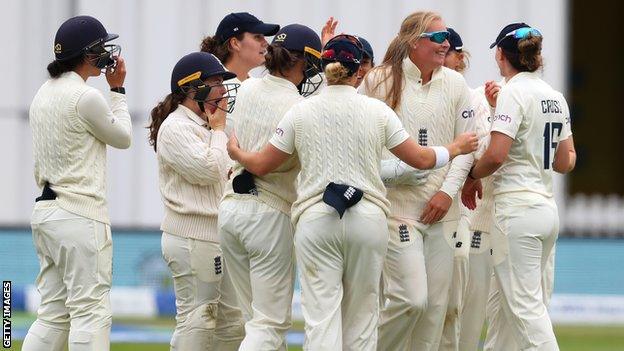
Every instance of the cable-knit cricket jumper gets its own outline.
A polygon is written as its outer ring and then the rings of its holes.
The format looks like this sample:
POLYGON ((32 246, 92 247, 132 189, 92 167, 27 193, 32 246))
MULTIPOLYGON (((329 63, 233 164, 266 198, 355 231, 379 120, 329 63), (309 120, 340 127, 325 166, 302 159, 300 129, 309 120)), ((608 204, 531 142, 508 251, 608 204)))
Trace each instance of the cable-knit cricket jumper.
POLYGON ((395 148, 409 137, 401 125, 395 113, 383 103, 377 100, 358 94, 352 86, 344 85, 329 85, 321 93, 293 106, 286 114, 270 142, 279 149, 290 154, 297 151, 301 165, 301 170, 297 179, 297 198, 292 209, 292 221, 296 224, 300 215, 309 207, 321 201, 326 187, 330 182, 350 185, 362 190, 365 198, 379 206, 388 214, 389 204, 385 196, 385 188, 379 175, 380 164, 383 148, 395 148))
MULTIPOLYGON (((470 90, 461 74, 445 67, 441 67, 433 72, 431 80, 423 86, 420 69, 407 57, 403 62, 403 87, 400 102, 395 110, 408 133, 424 146, 441 146, 451 143, 458 134, 474 129, 474 113, 470 105, 470 90)), ((437 191, 443 191, 453 199, 464 181, 469 170, 472 155, 468 155, 470 162, 466 161, 466 156, 457 156, 451 164, 431 171, 425 184, 415 186, 409 185, 400 185, 388 188, 388 199, 391 204, 391 212, 392 216, 418 221, 425 206, 437 191)), ((389 68, 379 67, 369 72, 360 88, 360 93, 385 101, 387 92, 391 86, 392 78, 378 85, 389 68)), ((453 205, 442 221, 455 220, 459 217, 458 206, 453 205)), ((384 154, 385 159, 394 158, 387 150, 384 154)))
POLYGON ((106 144, 119 148, 128 148, 131 142, 132 126, 125 95, 112 92, 110 109, 103 96, 98 90, 87 85, 81 76, 71 70, 45 82, 37 92, 30 107, 29 119, 32 130, 35 180, 40 189, 47 182, 57 195, 58 206, 67 211, 90 219, 110 224, 106 202, 106 144))
MULTIPOLYGON (((262 78, 249 78, 242 83, 237 95, 236 107, 231 116, 234 121, 237 138, 242 149, 252 151, 258 151, 265 147, 273 135, 278 124, 289 109, 294 105, 304 99, 298 92, 297 88, 292 82, 269 74, 262 78)), ((293 155, 283 164, 272 172, 264 176, 254 178, 259 200, 276 209, 286 214, 290 214, 292 204, 296 198, 295 181, 300 168, 297 156, 293 155)), ((242 172, 243 167, 237 162, 233 168, 233 172, 225 190, 225 198, 236 196, 232 188, 232 182, 234 177, 242 172)))
POLYGON ((218 209, 225 185, 230 162, 226 149, 227 137, 223 131, 210 131, 206 122, 187 107, 180 105, 165 120, 160 127, 157 138, 157 155, 159 167, 160 188, 165 207, 165 215, 160 228, 165 232, 182 237, 206 241, 219 242, 217 221, 218 209))

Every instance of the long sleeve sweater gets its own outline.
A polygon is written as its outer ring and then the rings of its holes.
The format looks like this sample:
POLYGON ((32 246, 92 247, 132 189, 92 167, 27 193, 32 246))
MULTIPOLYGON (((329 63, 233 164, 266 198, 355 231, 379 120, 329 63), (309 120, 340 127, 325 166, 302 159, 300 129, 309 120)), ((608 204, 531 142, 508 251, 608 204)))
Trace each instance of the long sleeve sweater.
POLYGON ((165 205, 165 215, 161 225, 161 230, 173 235, 207 241, 219 242, 217 223, 218 209, 226 181, 230 160, 226 152, 227 135, 221 131, 210 131, 206 122, 185 106, 179 105, 177 109, 168 116, 159 128, 157 139, 157 155, 159 170, 160 191, 165 205))
MULTIPOLYGON (((423 86, 420 69, 407 57, 403 62, 403 85, 400 103, 395 110, 408 133, 424 146, 444 145, 450 143, 457 135, 474 129, 474 112, 470 102, 470 90, 461 74, 444 67, 435 70, 430 81, 423 86)), ((424 185, 399 185, 388 189, 388 199, 391 204, 391 215, 418 221, 425 206, 436 192, 442 191, 454 198, 465 179, 472 163, 472 155, 457 156, 449 165, 432 171, 424 185)), ((360 93, 385 101, 392 82, 392 78, 382 81, 390 68, 380 67, 369 72, 360 88, 360 93)), ((459 219, 458 205, 454 204, 442 221, 459 219)), ((385 152, 385 159, 395 157, 388 152, 385 152)))
MULTIPOLYGON (((237 95, 236 108, 231 116, 234 122, 237 137, 241 148, 251 151, 257 151, 263 148, 273 135, 278 124, 286 112, 294 105, 304 99, 299 93, 295 85, 288 80, 268 74, 262 78, 248 78, 240 87, 237 95)), ((286 214, 290 214, 291 207, 296 198, 295 180, 300 169, 299 162, 295 154, 274 171, 264 176, 254 177, 259 199, 268 205, 286 214)), ((227 184, 225 192, 225 198, 234 196, 232 181, 235 176, 241 173, 244 168, 237 162, 233 168, 233 173, 227 184)))
POLYGON ((58 205, 65 210, 87 218, 110 224, 106 203, 106 145, 124 149, 130 147, 132 132, 132 126, 125 95, 111 92, 111 103, 110 107, 100 92, 87 84, 77 73, 71 71, 45 82, 37 92, 30 106, 29 117, 32 132, 34 160, 34 174, 37 185, 41 188, 47 183, 56 192, 58 205))

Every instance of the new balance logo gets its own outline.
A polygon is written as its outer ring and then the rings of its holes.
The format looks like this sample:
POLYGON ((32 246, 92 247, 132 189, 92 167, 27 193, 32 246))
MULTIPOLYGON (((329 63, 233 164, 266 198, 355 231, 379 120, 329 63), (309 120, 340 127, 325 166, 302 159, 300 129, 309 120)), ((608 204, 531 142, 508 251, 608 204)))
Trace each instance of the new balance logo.
POLYGON ((409 232, 406 224, 403 224, 399 225, 399 233, 400 241, 403 242, 409 242, 410 240, 409 236, 409 232))
POLYGON ((214 258, 214 262, 215 274, 217 274, 217 275, 222 273, 222 265, 221 256, 217 256, 214 258))
POLYGON ((425 128, 420 128, 418 134, 418 141, 419 145, 423 146, 427 146, 428 140, 427 129, 425 128))
POLYGON ((474 248, 479 249, 481 245, 481 238, 482 232, 478 231, 475 231, 473 234, 471 242, 471 248, 474 248))

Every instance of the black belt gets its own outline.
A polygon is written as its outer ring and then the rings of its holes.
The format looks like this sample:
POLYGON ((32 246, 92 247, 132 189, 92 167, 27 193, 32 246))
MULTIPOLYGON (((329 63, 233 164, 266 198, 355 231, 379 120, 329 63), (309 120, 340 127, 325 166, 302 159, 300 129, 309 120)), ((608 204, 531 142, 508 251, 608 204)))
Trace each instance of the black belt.
POLYGON ((346 210, 359 202, 363 196, 363 191, 350 185, 342 184, 337 184, 331 181, 327 186, 323 195, 323 201, 337 210, 338 214, 342 218, 346 210))
POLYGON ((42 195, 36 198, 35 202, 51 200, 55 200, 57 198, 57 194, 49 187, 49 183, 47 181, 44 186, 42 191, 42 195))
POLYGON ((254 179, 254 175, 245 169, 244 169, 241 174, 237 175, 233 180, 232 186, 235 193, 240 194, 249 194, 253 195, 258 196, 258 192, 255 183, 254 179))

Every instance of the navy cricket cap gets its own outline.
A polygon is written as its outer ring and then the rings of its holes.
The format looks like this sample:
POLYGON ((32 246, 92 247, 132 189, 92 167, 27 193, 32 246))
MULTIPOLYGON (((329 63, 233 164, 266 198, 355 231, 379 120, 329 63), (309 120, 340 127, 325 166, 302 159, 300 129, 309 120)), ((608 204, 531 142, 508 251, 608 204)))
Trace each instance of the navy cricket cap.
POLYGON ((461 38, 459 34, 453 29, 449 27, 448 26, 447 30, 450 34, 448 38, 449 43, 450 45, 450 49, 448 50, 453 50, 458 52, 462 52, 463 48, 463 43, 461 38))
POLYGON ((207 78, 215 76, 221 76, 225 80, 226 80, 236 77, 236 75, 226 69, 218 59, 212 54, 205 52, 195 52, 186 55, 177 62, 173 69, 171 77, 171 92, 173 93, 181 91, 181 87, 198 80, 203 82, 207 78))
POLYGON ((325 44, 321 57, 322 59, 323 68, 327 65, 333 62, 339 62, 349 70, 352 75, 359 69, 364 53, 362 44, 356 36, 342 34, 334 37, 325 44))
POLYGON ((325 203, 335 208, 341 218, 342 218, 347 208, 351 207, 359 202, 363 196, 363 191, 359 189, 349 185, 330 182, 326 188, 322 198, 325 203))
POLYGON ((78 56, 91 47, 118 38, 117 34, 108 33, 100 21, 93 17, 84 15, 70 18, 63 23, 56 32, 54 43, 54 47, 55 59, 59 61, 67 60, 78 56))
POLYGON ((223 43, 237 34, 247 32, 257 34, 262 34, 266 36, 271 36, 276 34, 280 28, 280 26, 276 24, 272 24, 264 23, 254 16, 246 12, 239 12, 237 13, 230 13, 222 19, 217 28, 215 36, 217 40, 223 43))
POLYGON ((509 51, 516 52, 518 51, 517 46, 518 40, 511 36, 506 35, 520 28, 530 27, 529 25, 523 22, 519 23, 513 23, 506 26, 501 30, 497 37, 495 42, 490 45, 490 49, 495 48, 493 47, 498 46, 509 51))
POLYGON ((272 45, 280 46, 290 50, 302 52, 307 52, 320 59, 320 53, 322 46, 320 38, 316 32, 309 27, 299 24, 291 24, 281 28, 275 35, 272 41, 272 45))
POLYGON ((374 55, 372 47, 370 43, 365 39, 361 37, 358 37, 358 38, 362 44, 364 57, 367 58, 371 59, 371 61, 374 61, 374 55))

